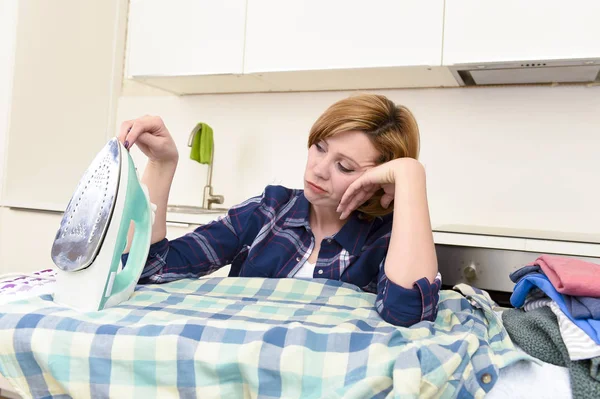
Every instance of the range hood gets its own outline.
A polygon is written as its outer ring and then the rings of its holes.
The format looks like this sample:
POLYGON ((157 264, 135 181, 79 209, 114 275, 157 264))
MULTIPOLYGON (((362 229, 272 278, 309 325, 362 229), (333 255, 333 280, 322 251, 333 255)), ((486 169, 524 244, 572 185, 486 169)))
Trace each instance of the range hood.
POLYGON ((482 86, 489 85, 530 84, 573 83, 600 83, 600 58, 591 58, 589 59, 549 60, 544 60, 509 62, 494 62, 459 64, 448 66, 460 86, 482 86))

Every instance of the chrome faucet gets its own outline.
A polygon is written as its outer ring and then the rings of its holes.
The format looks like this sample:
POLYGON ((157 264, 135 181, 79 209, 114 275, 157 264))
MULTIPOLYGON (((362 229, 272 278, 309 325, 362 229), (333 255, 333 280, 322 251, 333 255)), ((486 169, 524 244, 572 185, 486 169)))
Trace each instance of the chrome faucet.
MULTIPOLYGON (((203 195, 203 203, 202 208, 207 209, 213 209, 212 206, 214 204, 224 204, 224 195, 217 195, 213 194, 212 179, 212 174, 214 155, 214 139, 213 141, 213 147, 211 153, 211 159, 208 165, 207 178, 207 183, 204 188, 203 195)), ((188 146, 192 147, 193 140, 196 130, 194 129, 191 133, 188 140, 188 146)))

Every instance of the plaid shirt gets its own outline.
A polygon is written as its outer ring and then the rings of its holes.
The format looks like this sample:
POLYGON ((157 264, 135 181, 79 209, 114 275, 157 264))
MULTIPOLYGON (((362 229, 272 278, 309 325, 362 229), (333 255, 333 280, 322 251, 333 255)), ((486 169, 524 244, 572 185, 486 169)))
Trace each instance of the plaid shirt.
MULTIPOLYGON (((208 274, 231 263, 230 277, 259 277, 280 278, 293 277, 308 259, 315 245, 315 240, 309 224, 309 203, 302 190, 292 190, 279 186, 268 186, 261 196, 254 197, 230 209, 227 215, 212 223, 200 226, 194 231, 174 240, 163 239, 150 247, 148 259, 139 283, 162 283, 184 278, 194 278, 208 274)), ((368 292, 377 293, 376 309, 384 320, 394 325, 409 326, 423 320, 435 321, 441 283, 440 274, 431 284, 426 277, 416 281, 412 289, 407 289, 392 282, 385 276, 384 265, 392 228, 392 214, 370 220, 363 219, 358 212, 354 212, 339 232, 323 239, 314 271, 314 277, 338 280, 352 284, 368 292)))
POLYGON ((509 369, 504 376, 501 370, 524 359, 541 365, 541 361, 514 347, 487 293, 463 284, 441 292, 437 321, 419 323, 418 328, 395 327, 381 319, 375 310, 376 295, 364 292, 356 286, 335 280, 286 278, 282 279, 204 277, 156 285, 138 285, 130 299, 115 307, 98 312, 82 312, 56 304, 48 294, 0 305, 0 372, 24 398, 216 398, 338 398, 351 399, 374 398, 483 398, 504 377, 519 378, 517 369, 509 369))

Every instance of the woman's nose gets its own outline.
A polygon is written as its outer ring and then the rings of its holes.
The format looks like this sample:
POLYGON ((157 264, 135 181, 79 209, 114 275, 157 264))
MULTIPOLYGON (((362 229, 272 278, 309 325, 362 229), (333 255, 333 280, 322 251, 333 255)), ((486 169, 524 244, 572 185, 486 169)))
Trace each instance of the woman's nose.
POLYGON ((323 157, 323 158, 314 163, 313 169, 313 173, 318 177, 325 180, 329 178, 329 168, 328 163, 329 163, 326 157, 323 157))

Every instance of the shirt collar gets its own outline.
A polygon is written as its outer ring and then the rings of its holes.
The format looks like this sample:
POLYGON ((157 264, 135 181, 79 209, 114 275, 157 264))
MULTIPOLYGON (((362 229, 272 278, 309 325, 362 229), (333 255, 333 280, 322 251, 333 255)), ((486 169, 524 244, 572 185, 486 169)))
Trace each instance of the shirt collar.
MULTIPOLYGON (((370 232, 375 219, 368 220, 362 217, 359 212, 353 212, 339 232, 334 235, 332 238, 351 254, 357 256, 362 252, 364 244, 370 232)), ((299 190, 298 194, 294 203, 286 214, 283 226, 292 227, 304 227, 310 231, 309 217, 310 213, 310 204, 304 194, 303 190, 299 190)))

